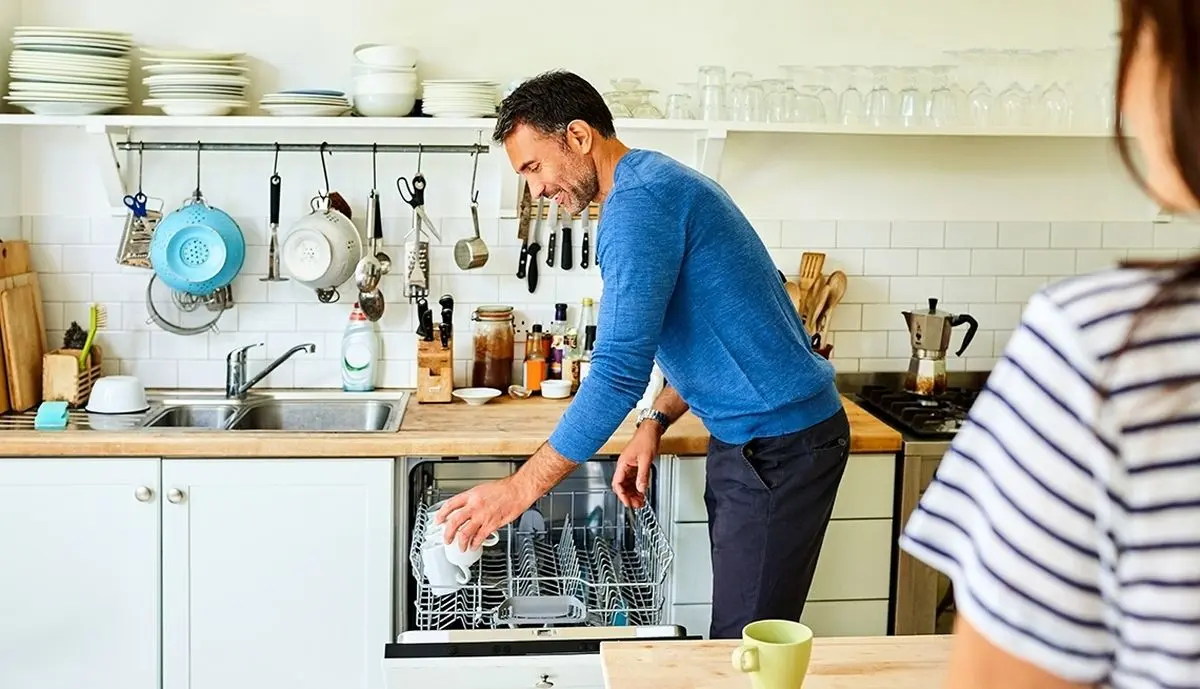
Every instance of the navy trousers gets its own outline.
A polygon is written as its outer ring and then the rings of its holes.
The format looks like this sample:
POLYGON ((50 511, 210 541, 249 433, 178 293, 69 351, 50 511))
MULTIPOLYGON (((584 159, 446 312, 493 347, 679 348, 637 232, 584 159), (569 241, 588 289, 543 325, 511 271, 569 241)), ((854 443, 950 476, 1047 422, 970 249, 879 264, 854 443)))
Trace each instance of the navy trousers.
POLYGON ((849 455, 849 421, 843 409, 832 417, 805 430, 784 436, 756 439, 742 445, 730 445, 712 437, 707 454, 705 499, 712 550, 713 584, 711 638, 740 639, 743 627, 749 622, 762 619, 800 620, 837 492, 849 455))

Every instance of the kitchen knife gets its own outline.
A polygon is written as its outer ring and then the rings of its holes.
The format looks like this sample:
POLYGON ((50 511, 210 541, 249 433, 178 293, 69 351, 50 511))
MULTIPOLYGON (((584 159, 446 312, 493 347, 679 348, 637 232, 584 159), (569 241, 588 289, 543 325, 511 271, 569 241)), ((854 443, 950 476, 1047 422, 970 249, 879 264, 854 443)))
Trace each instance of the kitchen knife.
MULTIPOLYGON (((520 252, 518 270, 516 275, 518 279, 525 279, 526 275, 531 221, 531 211, 532 201, 529 197, 528 187, 523 184, 524 192, 521 203, 523 207, 520 213, 520 219, 518 227, 518 238, 523 242, 520 252)), ((544 206, 544 200, 539 197, 536 214, 539 219, 544 206)))
POLYGON ((590 228, 591 224, 590 217, 590 206, 585 208, 581 215, 582 242, 581 251, 581 261, 580 266, 583 270, 589 268, 590 262, 590 228))
POLYGON ((550 229, 550 235, 548 241, 547 258, 546 263, 547 267, 553 267, 555 262, 557 231, 557 227, 560 209, 557 201, 552 200, 548 216, 550 229))
POLYGON ((452 295, 448 294, 444 294, 439 300, 441 307, 441 322, 439 326, 439 331, 442 344, 444 348, 449 346, 449 340, 452 333, 453 311, 454 301, 452 295))
MULTIPOLYGON (((568 215, 566 221, 563 226, 562 232, 563 238, 561 250, 562 251, 560 265, 563 270, 570 270, 573 266, 573 244, 572 240, 573 224, 573 219, 568 215)), ((588 212, 585 207, 584 213, 588 212)))
POLYGON ((542 222, 541 211, 543 207, 543 199, 539 198, 538 209, 530 238, 527 246, 528 266, 527 272, 528 286, 529 293, 534 293, 537 287, 539 274, 539 269, 537 263, 537 255, 540 250, 540 246, 537 241, 542 222))

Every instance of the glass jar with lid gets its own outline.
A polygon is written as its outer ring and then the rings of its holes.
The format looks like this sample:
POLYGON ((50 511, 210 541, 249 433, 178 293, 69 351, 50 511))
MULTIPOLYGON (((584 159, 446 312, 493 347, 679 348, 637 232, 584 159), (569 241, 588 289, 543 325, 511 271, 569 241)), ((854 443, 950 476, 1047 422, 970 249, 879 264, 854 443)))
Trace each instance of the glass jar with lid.
POLYGON ((511 385, 514 355, 514 324, 513 307, 504 305, 481 305, 475 309, 472 317, 473 329, 474 355, 472 373, 472 387, 489 387, 504 391, 511 385))

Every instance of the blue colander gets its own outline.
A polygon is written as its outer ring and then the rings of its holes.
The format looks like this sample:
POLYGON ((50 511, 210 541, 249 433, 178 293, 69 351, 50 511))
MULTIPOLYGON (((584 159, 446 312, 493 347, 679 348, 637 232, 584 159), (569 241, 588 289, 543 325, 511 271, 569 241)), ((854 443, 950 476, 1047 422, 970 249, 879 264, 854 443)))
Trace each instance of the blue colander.
POLYGON ((245 239, 240 227, 226 212, 208 205, 198 193, 182 206, 159 221, 152 237, 150 249, 151 265, 162 282, 174 290, 198 296, 206 296, 230 284, 241 270, 245 255, 245 239))

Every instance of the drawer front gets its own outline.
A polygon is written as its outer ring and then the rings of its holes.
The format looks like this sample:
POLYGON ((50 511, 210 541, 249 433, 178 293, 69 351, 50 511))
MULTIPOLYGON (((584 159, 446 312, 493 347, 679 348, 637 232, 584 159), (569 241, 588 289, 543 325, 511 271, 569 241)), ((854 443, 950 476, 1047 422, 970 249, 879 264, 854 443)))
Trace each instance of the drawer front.
MULTIPOLYGON (((833 519, 890 519, 893 515, 896 457, 888 454, 851 455, 840 485, 833 512, 833 519)), ((708 517, 703 498, 705 482, 705 458, 681 458, 676 464, 674 495, 675 521, 681 523, 706 522, 708 517)))
MULTIPOLYGON (((807 602, 800 621, 810 627, 816 636, 824 637, 847 636, 887 636, 888 600, 807 602)), ((712 614, 712 606, 707 604, 672 605, 670 622, 684 627, 688 635, 698 635, 707 638, 712 614)))
POLYGON ((599 653, 575 655, 505 656, 383 659, 386 689, 412 689, 420 687, 451 687, 455 689, 532 689, 543 683, 552 685, 553 689, 600 689, 604 686, 603 673, 599 653))
MULTIPOLYGON (((829 524, 809 597, 809 601, 831 601, 887 599, 890 591, 891 520, 833 520, 829 524)), ((676 559, 672 566, 672 579, 675 604, 711 603, 712 579, 711 548, 706 524, 677 524, 672 527, 676 559)))

